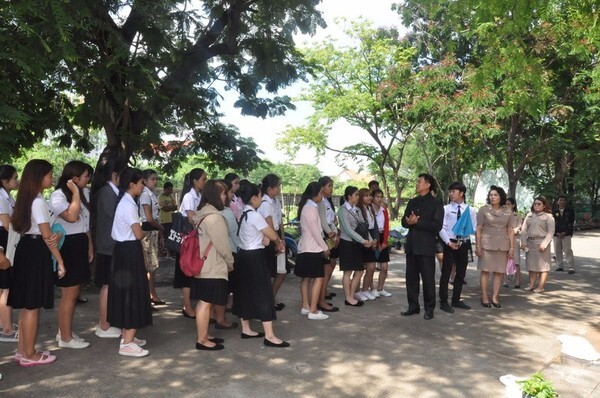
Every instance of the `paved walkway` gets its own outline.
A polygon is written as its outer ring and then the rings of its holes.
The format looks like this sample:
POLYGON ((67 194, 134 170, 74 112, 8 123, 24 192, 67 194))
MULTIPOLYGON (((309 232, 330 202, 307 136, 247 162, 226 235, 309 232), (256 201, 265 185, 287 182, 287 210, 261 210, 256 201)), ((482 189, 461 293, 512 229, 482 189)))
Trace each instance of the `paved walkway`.
POLYGON ((366 303, 362 308, 344 307, 341 290, 341 273, 336 270, 331 290, 337 293, 334 303, 343 307, 327 321, 310 321, 300 315, 299 279, 290 274, 282 289, 281 298, 287 305, 275 325, 277 335, 291 342, 290 349, 265 348, 260 340, 240 340, 238 331, 212 331, 216 335, 226 339, 226 349, 218 352, 195 351, 195 324, 178 313, 181 306, 179 292, 170 288, 173 267, 165 264, 158 272, 159 292, 170 304, 154 317, 154 326, 140 331, 139 336, 148 340, 149 357, 140 359, 119 357, 117 340, 98 339, 94 334, 98 296, 92 289, 85 293, 90 303, 77 306, 74 325, 77 333, 92 343, 84 350, 59 349, 53 338, 56 332, 56 310, 42 311, 37 347, 48 349, 58 356, 56 364, 26 369, 11 362, 15 343, 0 343, 0 396, 56 397, 165 396, 233 397, 503 397, 503 387, 497 378, 508 373, 524 377, 540 370, 554 383, 562 397, 600 397, 600 366, 588 365, 562 356, 557 335, 564 334, 586 336, 600 352, 600 231, 589 231, 577 235, 573 241, 577 264, 576 275, 552 272, 544 295, 504 288, 501 297, 502 309, 487 309, 479 305, 478 274, 472 262, 469 266, 463 297, 474 309, 449 314, 436 310, 434 320, 426 321, 420 316, 402 317, 398 314, 406 307, 403 254, 393 255, 387 288, 394 296, 366 303))

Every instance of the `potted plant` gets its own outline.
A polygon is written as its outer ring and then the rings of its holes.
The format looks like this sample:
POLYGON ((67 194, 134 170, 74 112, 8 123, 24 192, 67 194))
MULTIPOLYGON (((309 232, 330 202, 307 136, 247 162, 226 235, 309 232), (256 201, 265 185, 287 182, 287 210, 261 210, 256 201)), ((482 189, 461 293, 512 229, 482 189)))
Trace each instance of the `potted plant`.
POLYGON ((551 398, 558 397, 558 394, 550 382, 546 380, 541 372, 537 372, 530 377, 526 379, 521 381, 516 381, 521 385, 521 389, 523 393, 523 398, 551 398))

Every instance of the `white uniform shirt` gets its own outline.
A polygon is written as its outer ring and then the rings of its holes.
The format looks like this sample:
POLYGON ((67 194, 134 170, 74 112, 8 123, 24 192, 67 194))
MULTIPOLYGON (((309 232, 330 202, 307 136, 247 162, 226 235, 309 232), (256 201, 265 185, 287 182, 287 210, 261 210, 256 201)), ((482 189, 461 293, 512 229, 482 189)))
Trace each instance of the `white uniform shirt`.
POLYGON ((31 225, 30 229, 25 234, 32 235, 40 235, 41 233, 39 228, 39 224, 50 223, 50 212, 47 203, 40 193, 34 200, 32 204, 31 211, 31 225))
POLYGON ((251 250, 262 249, 266 246, 262 245, 263 233, 260 231, 268 226, 263 216, 256 211, 249 205, 245 205, 243 211, 244 212, 251 210, 243 218, 240 228, 239 235, 240 243, 239 248, 245 250, 251 250))
POLYGON ((278 231, 282 222, 283 214, 280 204, 276 198, 271 199, 268 195, 264 194, 262 198, 262 202, 260 207, 259 207, 258 211, 265 219, 270 216, 272 219, 274 230, 278 231))
MULTIPOLYGON (((456 239, 456 235, 452 231, 457 221, 457 217, 459 206, 461 210, 461 217, 465 216, 465 211, 468 205, 463 202, 460 205, 454 202, 452 202, 444 206, 444 217, 442 229, 440 231, 439 235, 442 240, 447 244, 449 244, 451 239, 456 239)), ((469 206, 469 210, 472 224, 474 231, 477 227, 477 213, 475 209, 469 206)), ((461 237, 465 239, 469 237, 461 237)))
POLYGON ((379 210, 376 215, 376 219, 379 231, 382 232, 384 229, 385 220, 384 209, 382 205, 381 207, 380 205, 379 210))
POLYGON ((118 242, 131 241, 135 241, 136 239, 132 229, 132 225, 136 224, 140 225, 140 221, 138 211, 138 207, 132 196, 126 192, 119 202, 116 210, 112 228, 111 235, 114 240, 118 242))
MULTIPOLYGON (((14 209, 15 201, 13 197, 9 195, 10 194, 4 190, 6 189, 0 188, 0 214, 6 214, 10 217, 12 216, 14 209)), ((4 226, 1 220, 0 221, 0 226, 4 226)), ((8 226, 5 226, 7 230, 8 230, 8 226)))
POLYGON ((110 180, 108 183, 108 184, 117 196, 119 195, 119 191, 118 187, 111 182, 110 180))
POLYGON ((146 214, 143 205, 147 205, 151 206, 151 213, 154 220, 158 221, 159 217, 159 210, 158 201, 156 195, 148 187, 144 187, 143 191, 140 196, 139 202, 140 204, 139 208, 140 216, 142 222, 147 222, 146 214))
POLYGON ((181 203, 179 210, 181 214, 187 217, 187 211, 197 211, 200 203, 201 197, 196 191, 192 188, 189 192, 185 194, 181 203))
POLYGON ((322 202, 324 204, 326 211, 326 223, 333 229, 335 226, 335 222, 336 214, 331 204, 327 198, 323 197, 322 202))
POLYGON ((51 194, 49 207, 53 217, 55 218, 55 223, 58 223, 65 229, 66 235, 70 235, 82 233, 86 233, 89 231, 90 217, 90 212, 82 202, 80 206, 80 213, 77 221, 72 223, 67 221, 60 217, 61 213, 68 209, 70 204, 67 200, 66 196, 63 191, 60 189, 55 191, 51 194))

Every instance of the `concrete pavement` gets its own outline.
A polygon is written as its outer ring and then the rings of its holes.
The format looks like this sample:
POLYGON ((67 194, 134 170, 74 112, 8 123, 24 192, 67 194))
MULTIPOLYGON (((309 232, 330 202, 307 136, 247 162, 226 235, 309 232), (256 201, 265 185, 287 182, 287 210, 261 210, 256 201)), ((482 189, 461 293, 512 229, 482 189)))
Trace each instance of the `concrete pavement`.
MULTIPOLYGON (((23 369, 11 361, 17 343, 0 343, 0 395, 4 397, 96 397, 131 396, 164 397, 168 396, 229 397, 503 397, 503 386, 497 379, 503 374, 526 376, 541 370, 552 381, 562 397, 600 397, 600 366, 586 364, 561 355, 558 334, 584 335, 600 352, 600 230, 577 234, 573 241, 577 265, 576 275, 552 271, 544 294, 502 288, 500 309, 479 306, 479 274, 470 262, 463 297, 474 309, 447 314, 436 308, 434 320, 426 321, 421 316, 401 317, 399 312, 407 307, 404 281, 404 254, 393 254, 386 288, 394 296, 367 302, 362 308, 344 307, 340 272, 336 270, 330 291, 338 293, 333 302, 342 309, 325 321, 310 321, 300 314, 299 279, 290 274, 280 292, 280 299, 287 304, 275 324, 276 335, 292 343, 288 349, 263 347, 262 339, 240 340, 238 330, 210 330, 214 335, 225 338, 225 351, 209 352, 195 350, 195 322, 180 315, 180 291, 170 288, 173 266, 164 263, 157 273, 159 295, 170 304, 154 316, 154 326, 140 331, 139 337, 147 339, 150 356, 139 359, 118 356, 118 340, 97 338, 93 333, 97 320, 98 295, 93 287, 84 292, 90 302, 76 307, 74 331, 92 343, 89 348, 82 350, 59 349, 54 339, 57 327, 56 310, 42 310, 37 349, 48 349, 59 358, 55 364, 23 369)), ((527 277, 524 273, 522 287, 526 286, 527 277)))

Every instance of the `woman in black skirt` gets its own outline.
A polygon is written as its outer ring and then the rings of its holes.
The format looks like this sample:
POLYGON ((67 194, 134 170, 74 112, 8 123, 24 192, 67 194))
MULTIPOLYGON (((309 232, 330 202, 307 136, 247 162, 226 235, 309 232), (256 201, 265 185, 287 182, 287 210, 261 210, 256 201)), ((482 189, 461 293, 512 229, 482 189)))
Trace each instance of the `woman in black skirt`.
POLYGON ((345 297, 345 305, 354 306, 362 306, 365 302, 356 298, 355 293, 359 287, 361 278, 364 271, 363 252, 363 248, 370 248, 372 244, 370 236, 363 237, 355 231, 359 222, 363 221, 360 211, 356 207, 359 198, 358 193, 358 188, 351 186, 345 188, 344 197, 344 204, 339 207, 338 214, 338 219, 340 223, 340 242, 339 246, 340 258, 340 268, 343 272, 343 277, 342 281, 345 297))
POLYGON ((56 186, 56 190, 52 194, 50 198, 50 209, 56 220, 64 229, 66 233, 64 243, 60 250, 67 271, 65 277, 56 280, 56 285, 61 288, 61 297, 58 310, 58 319, 59 331, 56 338, 60 347, 78 349, 89 347, 89 343, 72 332, 72 326, 75 304, 80 292, 80 285, 89 281, 90 277, 89 263, 93 260, 93 248, 89 226, 90 215, 89 206, 82 190, 88 184, 90 176, 86 162, 72 161, 66 164, 56 186))
POLYGON ((274 230, 256 210, 261 204, 261 192, 257 185, 253 184, 246 180, 241 180, 238 193, 245 205, 238 224, 238 235, 240 239, 240 244, 236 261, 237 269, 238 286, 239 290, 234 293, 234 313, 241 318, 242 332, 241 337, 245 339, 265 337, 263 344, 270 347, 288 347, 289 343, 282 340, 275 336, 273 328, 273 322, 276 318, 273 292, 271 287, 269 270, 265 253, 265 246, 271 241, 275 241, 277 251, 285 250, 282 240, 274 230), (253 331, 250 326, 250 319, 258 319, 262 321, 264 333, 253 331))
MULTIPOLYGON (((15 203, 14 199, 10 194, 11 191, 18 188, 18 175, 16 169, 10 165, 2 165, 0 168, 0 246, 2 250, 6 250, 7 246, 9 225, 15 203)), ((18 333, 16 329, 13 325, 12 308, 7 305, 12 269, 9 267, 5 269, 0 269, 0 328, 2 331, 0 334, 0 342, 18 342, 18 333)))
POLYGON ((309 320, 324 320, 330 318, 318 309, 318 305, 324 274, 324 264, 329 261, 330 250, 323 238, 318 208, 318 203, 322 201, 321 185, 317 182, 310 182, 302 195, 298 208, 298 216, 301 226, 301 236, 298 249, 298 255, 294 271, 295 275, 302 278, 300 288, 302 303, 301 315, 307 315, 309 320), (309 300, 309 288, 312 280, 312 286, 309 300))
POLYGON ((112 269, 108 289, 108 322, 113 326, 123 329, 121 342, 118 353, 123 356, 140 357, 146 356, 150 352, 141 348, 147 341, 135 337, 138 329, 152 325, 152 313, 148 283, 141 242, 144 237, 139 218, 138 206, 135 200, 143 191, 142 171, 135 168, 127 168, 121 175, 119 184, 120 198, 116 211, 111 234, 116 243, 114 249, 112 259, 112 269))
POLYGON ((387 292, 384 287, 388 272, 388 265, 390 257, 390 253, 388 245, 389 232, 390 228, 389 223, 389 215, 383 200, 383 192, 379 189, 372 190, 373 199, 373 203, 372 207, 374 211, 379 231, 379 235, 378 254, 376 258, 377 262, 379 263, 380 269, 377 286, 377 289, 373 289, 373 285, 371 286, 372 290, 371 291, 378 297, 390 297, 391 293, 387 292))
POLYGON ((322 192, 323 200, 318 204, 319 214, 323 231, 328 242, 328 246, 330 249, 330 258, 324 267, 324 277, 321 289, 319 305, 320 310, 326 312, 336 312, 340 309, 325 301, 334 297, 336 293, 327 293, 328 285, 336 265, 337 258, 339 258, 339 232, 337 226, 337 219, 335 209, 332 198, 333 190, 333 180, 327 176, 321 176, 318 181, 322 188, 322 192))
POLYGON ((11 221, 13 229, 22 235, 15 252, 12 281, 7 304, 16 309, 21 309, 19 316, 19 339, 15 359, 21 366, 27 367, 53 363, 57 358, 47 352, 39 352, 35 350, 40 308, 52 309, 54 302, 54 275, 51 254, 56 258, 58 278, 65 277, 65 269, 61 255, 56 243, 56 239, 52 240, 52 233, 50 227, 50 213, 46 202, 41 195, 44 190, 52 187, 52 165, 44 160, 35 159, 28 162, 23 171, 13 215, 11 221))
POLYGON ((371 292, 376 262, 375 251, 379 242, 379 230, 374 213, 371 206, 373 198, 371 192, 368 188, 363 188, 358 191, 359 195, 359 200, 357 206, 364 221, 368 223, 368 227, 370 235, 372 238, 372 243, 371 247, 363 248, 363 261, 365 266, 365 270, 362 287, 361 291, 357 292, 357 298, 364 301, 367 300, 375 300, 378 296, 371 292))
POLYGON ((208 335, 208 329, 212 305, 225 306, 228 295, 228 272, 233 269, 233 257, 228 235, 228 229, 225 219, 221 213, 224 208, 227 192, 226 186, 222 183, 215 180, 208 180, 204 186, 199 210, 194 216, 194 223, 198 225, 200 257, 205 258, 201 273, 195 276, 192 282, 190 295, 191 299, 199 300, 196 306, 196 318, 197 334, 196 349, 203 350, 219 350, 225 347, 221 344, 225 340, 208 335))

